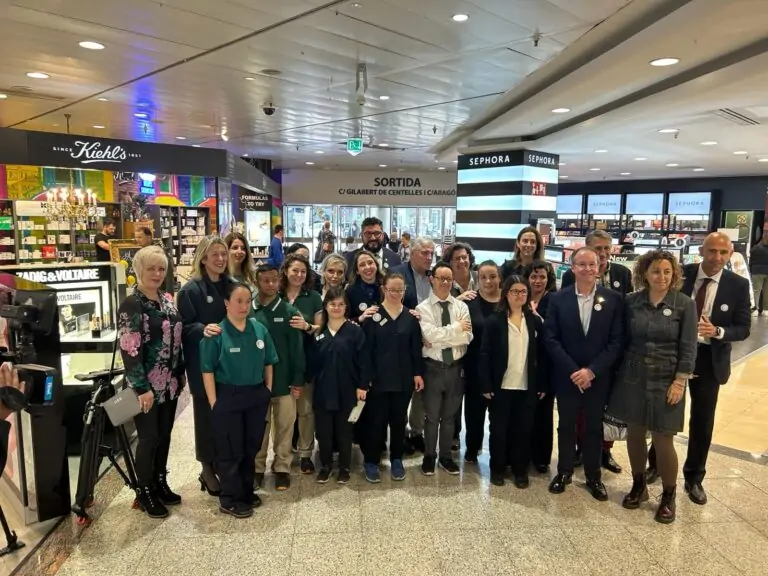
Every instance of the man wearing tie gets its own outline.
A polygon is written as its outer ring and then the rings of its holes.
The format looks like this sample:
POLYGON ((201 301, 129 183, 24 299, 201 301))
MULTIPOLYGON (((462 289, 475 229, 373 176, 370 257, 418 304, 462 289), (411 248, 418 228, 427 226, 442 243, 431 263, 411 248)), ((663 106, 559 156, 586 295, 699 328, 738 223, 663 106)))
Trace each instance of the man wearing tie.
POLYGON ((600 260, 596 250, 585 246, 573 253, 572 262, 575 284, 552 294, 545 322, 546 345, 553 365, 552 385, 556 395, 559 415, 558 434, 558 472, 550 484, 549 491, 555 494, 563 493, 571 482, 574 467, 576 424, 579 413, 583 408, 585 421, 585 433, 582 447, 587 490, 598 501, 608 501, 608 494, 601 480, 601 457, 603 437, 603 413, 606 406, 615 367, 622 350, 624 313, 622 296, 614 291, 596 283, 600 260))
POLYGON ((454 283, 452 271, 448 263, 440 262, 432 269, 431 280, 433 293, 426 300, 417 306, 424 343, 422 351, 425 362, 423 401, 426 418, 424 431, 425 439, 425 453, 421 469, 423 474, 429 476, 434 475, 436 462, 449 474, 456 476, 460 471, 452 456, 451 447, 453 441, 456 415, 460 408, 464 390, 464 377, 463 358, 472 339, 472 326, 467 305, 449 294, 454 283))
POLYGON ((712 439, 716 408, 720 386, 727 383, 731 372, 731 343, 749 338, 751 323, 749 281, 725 268, 733 251, 733 246, 728 236, 718 232, 708 235, 700 249, 702 260, 700 264, 691 264, 684 267, 684 283, 682 291, 694 299, 700 319, 698 325, 699 342, 694 376, 690 382, 690 407, 689 438, 687 456, 683 469, 685 481, 685 490, 692 502, 703 506, 708 500, 702 485, 706 472, 706 462, 712 439))

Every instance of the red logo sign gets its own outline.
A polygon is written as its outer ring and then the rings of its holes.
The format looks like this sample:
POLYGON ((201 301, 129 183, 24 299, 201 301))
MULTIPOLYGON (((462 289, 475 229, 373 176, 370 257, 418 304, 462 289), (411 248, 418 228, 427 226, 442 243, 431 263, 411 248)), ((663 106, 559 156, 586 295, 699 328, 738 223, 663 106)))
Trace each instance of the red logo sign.
POLYGON ((532 182, 532 196, 546 196, 547 192, 546 183, 540 182, 532 182))

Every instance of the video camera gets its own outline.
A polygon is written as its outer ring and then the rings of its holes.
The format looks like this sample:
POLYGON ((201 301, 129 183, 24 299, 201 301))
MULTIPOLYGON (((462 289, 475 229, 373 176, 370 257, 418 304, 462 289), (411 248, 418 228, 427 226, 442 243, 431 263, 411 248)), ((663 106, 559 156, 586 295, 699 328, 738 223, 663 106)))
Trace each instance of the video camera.
POLYGON ((7 319, 10 330, 9 345, 10 349, 0 347, 0 359, 4 362, 12 362, 18 373, 19 379, 23 384, 23 391, 10 387, 0 387, 0 401, 13 411, 34 411, 34 407, 50 405, 53 401, 54 379, 57 373, 55 368, 34 363, 35 353, 33 344, 35 334, 49 335, 56 325, 58 314, 56 292, 49 290, 32 291, 28 290, 16 290, 12 304, 4 304, 0 306, 0 316, 7 319))

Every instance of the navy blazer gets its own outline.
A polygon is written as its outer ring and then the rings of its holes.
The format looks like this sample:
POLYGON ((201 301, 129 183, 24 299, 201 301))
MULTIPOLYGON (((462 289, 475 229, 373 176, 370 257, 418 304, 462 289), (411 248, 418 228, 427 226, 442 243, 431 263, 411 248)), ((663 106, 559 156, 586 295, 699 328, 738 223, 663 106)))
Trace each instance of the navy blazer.
MULTIPOLYGON (((723 328, 724 334, 722 339, 711 338, 712 368, 715 378, 721 385, 727 383, 731 372, 731 358, 732 342, 743 341, 749 337, 751 328, 750 289, 748 280, 724 268, 713 305, 710 320, 714 326, 723 328)), ((681 291, 695 300, 695 295, 693 291, 700 264, 690 264, 683 267, 684 281, 681 291)))
POLYGON ((405 291, 403 302, 404 306, 413 310, 419 304, 415 282, 414 272, 409 263, 404 263, 390 269, 389 273, 398 273, 404 276, 405 280, 405 291))
MULTIPOLYGON (((381 270, 382 274, 386 274, 389 270, 389 269, 402 264, 400 256, 385 246, 381 248, 383 256, 383 262, 385 263, 384 270, 381 270)), ((350 251, 344 253, 344 257, 346 258, 347 262, 348 271, 351 271, 354 261, 355 256, 360 252, 364 250, 364 248, 358 248, 358 249, 350 251)))
POLYGON ((600 286, 596 288, 595 305, 600 304, 600 310, 593 309, 588 332, 584 334, 580 316, 575 286, 570 286, 551 294, 545 322, 545 332, 546 344, 552 363, 554 387, 571 385, 570 375, 583 368, 587 368, 595 374, 595 384, 604 383, 610 385, 616 365, 620 358, 624 340, 624 314, 623 297, 613 290, 600 286))
MULTIPOLYGON (((624 296, 634 291, 632 285, 632 274, 630 269, 620 264, 610 262, 609 267, 610 288, 620 293, 624 296)), ((575 277, 572 270, 568 270, 563 273, 561 281, 561 289, 573 285, 575 281, 575 277)))

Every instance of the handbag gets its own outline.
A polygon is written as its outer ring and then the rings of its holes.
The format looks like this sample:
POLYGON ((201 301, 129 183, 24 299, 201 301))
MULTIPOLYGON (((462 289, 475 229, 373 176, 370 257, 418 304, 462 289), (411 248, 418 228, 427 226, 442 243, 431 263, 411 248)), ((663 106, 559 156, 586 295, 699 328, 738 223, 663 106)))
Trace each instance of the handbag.
MULTIPOLYGON (((136 416, 142 412, 138 397, 133 389, 125 385, 125 380, 123 379, 120 384, 124 385, 124 388, 108 399, 101 404, 113 426, 117 427, 125 424, 136 416)), ((112 386, 112 380, 119 337, 117 335, 113 347, 113 351, 109 374, 109 378, 110 386, 112 386)))
POLYGON ((614 417, 607 413, 604 413, 603 418, 603 433, 605 441, 626 441, 627 437, 627 424, 617 418, 614 417))

